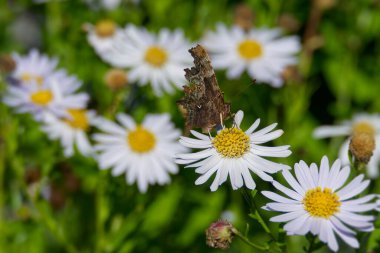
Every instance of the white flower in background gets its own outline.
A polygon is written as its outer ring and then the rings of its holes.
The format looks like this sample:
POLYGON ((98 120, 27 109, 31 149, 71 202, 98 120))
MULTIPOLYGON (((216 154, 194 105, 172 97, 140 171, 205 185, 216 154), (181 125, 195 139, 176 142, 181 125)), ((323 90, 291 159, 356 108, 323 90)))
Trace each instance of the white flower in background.
POLYGON ((111 20, 101 20, 94 25, 90 24, 85 24, 85 28, 87 31, 87 39, 89 43, 94 49, 97 54, 103 59, 103 55, 113 48, 114 42, 116 38, 122 35, 123 30, 118 27, 116 23, 111 20))
POLYGON ((161 29, 157 36, 148 32, 143 28, 138 28, 132 25, 128 25, 124 31, 124 35, 115 39, 113 49, 109 52, 103 54, 103 58, 114 67, 130 69, 128 76, 131 82, 138 82, 139 85, 151 84, 154 91, 157 96, 161 96, 163 91, 170 93, 174 92, 173 86, 180 88, 187 83, 184 77, 184 68, 189 67, 191 63, 191 58, 188 52, 190 45, 184 36, 182 30, 178 29, 172 32, 166 29, 161 29))
MULTIPOLYGON (((351 136, 357 133, 361 133, 363 132, 368 134, 373 135, 376 144, 375 149, 371 158, 368 164, 368 174, 371 178, 375 178, 379 175, 380 151, 380 115, 376 114, 371 115, 362 113, 355 115, 352 120, 342 122, 341 124, 334 126, 322 126, 315 129, 314 133, 314 137, 319 138, 323 138, 341 136, 351 136)), ((347 138, 342 145, 339 152, 339 157, 342 161, 342 165, 349 165, 350 163, 348 154, 349 148, 350 138, 347 138)))
POLYGON ((113 10, 119 7, 119 6, 121 2, 121 0, 101 0, 101 5, 104 9, 109 10, 113 10))
POLYGON ((110 11, 120 8, 122 3, 126 3, 130 2, 134 4, 137 4, 141 1, 139 0, 84 0, 88 5, 94 9, 104 9, 110 11))
POLYGON ((64 149, 64 154, 66 157, 70 157, 74 154, 75 146, 81 154, 85 156, 92 156, 94 152, 92 147, 87 136, 90 126, 94 125, 96 119, 96 115, 94 111, 83 109, 67 109, 67 116, 63 117, 58 117, 51 114, 47 114, 43 123, 42 130, 47 134, 50 139, 55 140, 59 140, 64 149))
POLYGON ((180 135, 180 131, 174 128, 174 124, 171 123, 169 114, 153 115, 146 115, 142 123, 138 124, 128 115, 120 113, 117 118, 121 125, 112 122, 105 119, 99 120, 97 124, 98 128, 106 133, 100 134, 95 134, 94 139, 97 143, 94 148, 100 152, 98 156, 99 165, 101 169, 112 168, 112 175, 117 176, 126 173, 126 180, 128 184, 133 184, 136 180, 140 192, 146 192, 149 184, 153 185, 157 183, 161 185, 169 183, 170 179, 169 173, 173 174, 178 172, 178 168, 173 159, 175 153, 184 151, 184 148, 177 141, 180 135))
POLYGON ((276 123, 269 126, 258 131, 254 132, 260 123, 260 119, 257 119, 248 130, 244 131, 239 128, 243 118, 243 111, 238 111, 235 116, 235 122, 233 127, 220 130, 214 138, 194 131, 190 131, 197 139, 185 137, 181 137, 180 142, 184 146, 189 148, 202 149, 201 151, 194 153, 176 155, 176 162, 180 164, 187 164, 187 167, 191 167, 196 168, 196 172, 202 175, 196 180, 195 184, 199 185, 204 183, 216 172, 215 178, 210 188, 212 191, 216 191, 220 185, 226 181, 229 175, 232 187, 235 190, 245 185, 248 189, 255 189, 256 185, 252 178, 250 172, 254 173, 267 182, 274 179, 268 175, 290 167, 285 165, 272 162, 265 159, 262 157, 288 157, 291 153, 288 146, 268 147, 259 145, 273 140, 279 137, 283 134, 282 130, 271 131, 276 127, 276 123))
POLYGON ((78 93, 74 94, 81 84, 75 77, 68 76, 62 72, 54 77, 50 77, 40 84, 33 80, 29 81, 26 85, 9 85, 6 93, 3 99, 3 102, 8 105, 15 108, 18 113, 30 113, 34 115, 35 119, 39 121, 43 120, 47 113, 51 113, 57 116, 62 116, 67 115, 66 110, 69 108, 85 108, 89 97, 86 93, 78 93), (59 80, 55 78, 59 76, 59 80))
POLYGON ((22 56, 14 52, 12 55, 13 60, 15 61, 16 67, 10 76, 18 80, 22 84, 26 84, 32 81, 36 83, 41 85, 45 80, 47 78, 52 75, 56 74, 61 72, 55 71, 58 63, 58 58, 50 58, 47 56, 38 52, 38 50, 32 49, 27 56, 22 56))
POLYGON ((350 167, 347 166, 341 169, 341 163, 339 159, 334 162, 330 170, 328 158, 323 156, 319 170, 315 163, 309 166, 303 161, 296 163, 294 168, 296 177, 295 179, 290 172, 286 170, 282 171, 283 176, 291 188, 287 188, 274 180, 273 186, 288 197, 282 196, 274 192, 267 191, 263 191, 262 194, 275 202, 268 203, 263 209, 285 213, 271 218, 271 222, 285 222, 284 230, 290 235, 304 235, 310 232, 314 235, 318 235, 320 240, 328 245, 331 250, 337 251, 339 247, 337 242, 336 235, 353 248, 359 248, 359 243, 352 228, 362 231, 368 232, 374 229, 372 222, 375 218, 374 216, 359 214, 360 213, 370 211, 376 209, 376 203, 370 201, 376 198, 376 194, 372 194, 353 199, 352 198, 360 194, 366 189, 370 182, 368 179, 363 181, 364 175, 360 175, 356 177, 349 183, 344 186, 350 174, 350 167))
POLYGON ((202 41, 207 50, 211 53, 212 62, 215 69, 227 69, 227 77, 231 79, 240 77, 246 69, 251 78, 255 79, 259 82, 267 83, 274 87, 279 87, 283 85, 282 73, 287 66, 297 64, 297 59, 294 55, 300 51, 300 47, 299 38, 295 36, 280 37, 281 33, 279 29, 252 29, 246 33, 242 28, 235 26, 228 28, 222 24, 218 24, 215 32, 208 31, 202 41))

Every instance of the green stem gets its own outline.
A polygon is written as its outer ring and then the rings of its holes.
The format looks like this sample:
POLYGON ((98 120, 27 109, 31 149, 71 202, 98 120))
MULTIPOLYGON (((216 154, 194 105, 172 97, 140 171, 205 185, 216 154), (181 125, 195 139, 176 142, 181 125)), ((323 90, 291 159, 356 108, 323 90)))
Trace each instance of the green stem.
POLYGON ((254 248, 261 250, 269 250, 269 246, 267 245, 263 245, 265 246, 258 245, 252 242, 246 237, 238 231, 235 229, 233 230, 234 234, 238 237, 244 242, 248 245, 249 245, 254 248))
MULTIPOLYGON (((37 187, 38 189, 36 190, 34 195, 26 194, 27 198, 36 209, 38 212, 38 216, 34 217, 36 222, 41 222, 50 232, 62 245, 68 253, 80 253, 80 251, 72 244, 70 242, 66 237, 64 233, 64 232, 60 226, 56 221, 51 213, 46 211, 46 209, 42 204, 42 203, 38 201, 39 193, 41 188, 41 184, 42 182, 41 181, 37 187)), ((25 191, 27 186, 24 184, 22 185, 25 191)))
POLYGON ((98 185, 96 191, 96 197, 95 195, 96 201, 96 233, 96 240, 95 251, 96 253, 101 252, 104 246, 104 225, 107 215, 106 216, 106 211, 104 209, 106 205, 107 207, 106 200, 107 202, 105 195, 105 184, 106 180, 103 172, 99 176, 99 178, 98 185))
POLYGON ((316 237, 314 236, 308 238, 309 242, 309 248, 308 246, 307 250, 305 250, 306 253, 310 253, 314 251, 315 245, 315 241, 316 237))
POLYGON ((250 208, 251 213, 256 219, 262 227, 266 233, 270 236, 272 240, 277 242, 276 238, 275 237, 269 228, 265 221, 262 217, 256 204, 254 199, 251 194, 251 192, 245 188, 243 188, 243 195, 248 204, 250 208))

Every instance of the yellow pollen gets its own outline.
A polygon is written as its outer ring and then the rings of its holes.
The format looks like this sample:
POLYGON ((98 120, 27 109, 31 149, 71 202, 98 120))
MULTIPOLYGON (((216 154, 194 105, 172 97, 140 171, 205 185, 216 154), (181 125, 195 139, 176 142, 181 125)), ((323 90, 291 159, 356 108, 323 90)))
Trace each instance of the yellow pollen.
POLYGON ((155 147, 156 141, 155 135, 148 130, 141 126, 139 126, 134 130, 130 132, 129 133, 127 138, 128 140, 129 146, 131 147, 132 151, 139 153, 145 153, 150 151, 155 147))
POLYGON ((238 45, 238 51, 241 57, 247 60, 252 60, 252 59, 260 57, 262 54, 262 46, 256 41, 254 40, 248 39, 246 40, 245 40, 238 45))
POLYGON ((31 73, 23 73, 20 77, 21 80, 26 82, 34 80, 37 84, 42 85, 43 81, 44 80, 42 76, 30 74, 31 73))
POLYGON ((355 124, 352 129, 353 134, 364 133, 368 134, 373 136, 375 133, 375 129, 370 123, 366 122, 359 122, 355 124))
POLYGON ((110 37, 114 34, 116 30, 116 26, 114 22, 111 20, 102 20, 98 22, 95 27, 95 31, 98 36, 102 38, 110 37))
POLYGON ((45 106, 50 103, 53 98, 53 95, 51 91, 49 90, 40 90, 36 92, 31 94, 30 98, 32 102, 38 105, 45 106))
POLYGON ((86 110, 78 109, 69 109, 66 111, 70 114, 71 118, 65 119, 65 122, 71 126, 71 127, 81 129, 85 131, 88 130, 89 126, 88 118, 86 114, 86 110))
POLYGON ((145 54, 145 61, 155 67, 160 67, 166 63, 168 57, 166 51, 160 47, 156 46, 151 46, 153 47, 148 48, 145 54))
POLYGON ((230 158, 238 158, 242 156, 249 151, 250 147, 250 140, 248 136, 240 129, 236 128, 225 128, 219 132, 212 142, 215 148, 222 156, 230 158))
POLYGON ((335 193, 334 194, 330 188, 324 188, 323 191, 320 187, 316 187, 318 188, 311 189, 307 191, 303 200, 304 208, 311 216, 323 218, 327 219, 339 211, 339 208, 341 204, 339 200, 339 196, 335 193))

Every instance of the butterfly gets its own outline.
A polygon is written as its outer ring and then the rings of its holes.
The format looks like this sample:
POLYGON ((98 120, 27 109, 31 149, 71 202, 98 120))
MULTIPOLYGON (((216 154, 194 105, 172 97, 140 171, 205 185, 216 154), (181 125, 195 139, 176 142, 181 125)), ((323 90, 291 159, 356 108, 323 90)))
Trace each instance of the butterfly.
POLYGON ((185 127, 185 134, 188 134, 191 129, 196 128, 201 128, 205 132, 209 131, 214 127, 222 124, 224 120, 228 119, 231 115, 230 108, 230 104, 225 102, 223 93, 219 87, 211 61, 205 49, 202 46, 198 45, 197 46, 188 50, 194 59, 194 67, 185 69, 185 78, 188 80, 189 84, 184 86, 184 90, 185 96, 177 102, 186 120, 185 127))

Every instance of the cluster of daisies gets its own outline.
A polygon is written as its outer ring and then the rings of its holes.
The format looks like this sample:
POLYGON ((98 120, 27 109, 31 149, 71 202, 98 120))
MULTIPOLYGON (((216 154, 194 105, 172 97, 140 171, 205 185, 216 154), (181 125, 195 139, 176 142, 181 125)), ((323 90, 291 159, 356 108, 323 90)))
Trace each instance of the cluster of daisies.
MULTIPOLYGON (((157 96, 161 96, 164 92, 173 93, 174 88, 181 88, 186 82, 183 69, 190 66, 191 58, 187 51, 193 45, 185 37, 183 31, 179 29, 173 31, 163 28, 155 35, 144 28, 129 24, 123 29, 110 20, 102 20, 94 25, 86 23, 86 28, 88 32, 88 41, 102 60, 116 68, 127 69, 130 82, 135 82, 142 86, 150 84, 157 96)), ((238 26, 228 27, 222 24, 218 24, 216 31, 208 31, 198 43, 202 44, 209 51, 215 69, 225 70, 228 78, 239 78, 246 69, 250 77, 260 83, 266 83, 276 87, 281 87, 284 83, 282 75, 286 67, 297 64, 296 55, 300 50, 300 45, 298 37, 294 36, 281 37, 281 31, 277 29, 253 29, 247 32, 238 26)))
MULTIPOLYGON (((356 233, 352 228, 366 232, 374 230, 373 222, 377 216, 360 213, 380 211, 380 196, 376 194, 363 195, 371 180, 364 180, 363 174, 357 176, 348 183, 347 182, 350 175, 350 166, 338 159, 330 166, 327 157, 323 157, 319 167, 314 163, 308 165, 302 160, 294 165, 294 177, 290 171, 290 167, 267 160, 268 157, 288 157, 291 153, 288 146, 267 147, 260 145, 278 138, 283 134, 283 130, 274 130, 276 123, 255 132, 261 120, 257 120, 244 132, 240 127, 243 117, 243 111, 238 111, 235 116, 233 126, 229 128, 224 126, 214 138, 195 131, 191 132, 195 138, 181 137, 180 143, 186 147, 201 150, 194 153, 176 154, 176 162, 195 169, 201 176, 197 179, 196 184, 203 184, 214 174, 216 174, 210 187, 213 192, 229 178, 233 189, 237 189, 244 186, 250 189, 255 189, 256 185, 252 177, 251 173, 255 174, 264 181, 268 181, 283 195, 269 191, 262 191, 263 195, 273 201, 265 205, 262 209, 284 213, 271 218, 271 222, 280 222, 285 223, 284 228, 288 235, 304 235, 310 232, 314 235, 319 236, 320 241, 326 243, 331 250, 335 251, 339 249, 337 236, 353 248, 359 248, 359 243, 356 237, 356 233), (274 179, 271 175, 280 171, 289 187, 285 186, 274 179), (360 198, 353 198, 359 194, 360 198)), ((361 121, 352 127, 347 123, 340 127, 324 127, 317 130, 317 134, 347 134, 351 131, 360 131, 356 128, 368 129, 370 123, 361 121)), ((369 118, 358 117, 354 120, 363 120, 369 118)))
MULTIPOLYGON (((308 165, 302 161, 294 165, 294 177, 289 166, 271 161, 267 158, 284 158, 291 154, 289 145, 271 147, 263 145, 278 138, 283 134, 283 130, 275 130, 277 123, 259 129, 259 118, 244 132, 240 127, 244 115, 241 110, 236 113, 231 127, 224 126, 213 136, 191 130, 193 137, 184 137, 171 121, 169 114, 146 115, 142 122, 138 123, 129 115, 122 113, 116 115, 117 122, 98 116, 92 111, 87 109, 88 94, 80 92, 81 82, 61 69, 57 69, 58 61, 32 50, 27 56, 13 55, 16 66, 8 78, 9 85, 3 101, 18 112, 32 114, 36 121, 41 122, 41 128, 52 139, 61 141, 66 157, 72 156, 77 149, 82 155, 95 157, 101 169, 110 169, 115 177, 124 173, 129 184, 137 183, 139 190, 144 193, 151 184, 167 184, 171 180, 170 175, 178 172, 178 164, 194 169, 200 175, 195 184, 203 184, 212 177, 211 190, 216 191, 218 187, 229 179, 233 189, 244 187, 256 189, 252 174, 272 184, 281 194, 264 190, 262 194, 272 200, 263 209, 284 213, 272 218, 272 222, 286 222, 284 228, 289 235, 304 235, 309 232, 316 235, 334 251, 338 250, 337 236, 354 248, 360 247, 352 228, 362 231, 372 231, 375 216, 359 214, 380 209, 379 196, 374 194, 363 195, 370 181, 360 175, 347 183, 350 173, 348 153, 362 150, 354 142, 369 144, 379 141, 380 116, 360 115, 338 127, 322 127, 316 130, 315 137, 342 135, 351 136, 342 147, 341 157, 330 166, 327 158, 323 157, 319 167, 315 164, 308 165), (282 174, 289 187, 283 185, 275 180, 273 175, 278 172, 282 174), (99 132, 88 136, 91 127, 97 128, 99 132), (196 152, 189 152, 190 149, 200 149, 196 152)), ((142 86, 149 83, 157 96, 172 92, 185 84, 183 69, 191 65, 191 58, 187 51, 192 46, 181 30, 170 31, 162 28, 156 35, 145 29, 131 25, 121 28, 111 21, 105 20, 95 25, 87 24, 88 40, 102 60, 117 68, 128 76, 128 80, 142 86)), ((296 63, 295 54, 301 49, 297 37, 282 37, 279 30, 257 29, 246 31, 236 26, 231 28, 219 24, 215 32, 207 32, 201 42, 211 54, 214 68, 225 69, 228 78, 239 78, 246 69, 252 78, 279 88, 284 83, 281 75, 285 67, 296 63)), ((372 149, 359 159, 368 164, 371 177, 377 175, 380 150, 373 145, 372 149)))
POLYGON ((141 192, 146 192, 149 184, 165 184, 171 181, 168 173, 176 173, 179 169, 172 159, 175 153, 186 151, 177 141, 180 135, 180 131, 174 127, 169 114, 146 115, 142 123, 138 124, 128 115, 121 113, 117 115, 118 124, 97 115, 95 111, 87 109, 89 95, 78 91, 82 83, 75 77, 67 74, 65 70, 57 68, 58 60, 39 53, 33 49, 27 56, 21 56, 17 54, 12 55, 15 65, 14 69, 7 78, 9 84, 6 93, 3 98, 3 102, 19 113, 30 113, 36 121, 41 123, 41 128, 51 140, 59 140, 62 145, 66 158, 74 155, 76 150, 83 155, 95 158, 98 162, 101 169, 112 168, 112 174, 116 176, 126 172, 126 179, 129 184, 136 182, 141 192), (88 136, 92 126, 103 132, 88 136))

